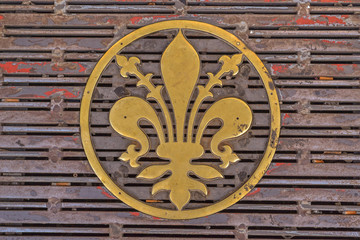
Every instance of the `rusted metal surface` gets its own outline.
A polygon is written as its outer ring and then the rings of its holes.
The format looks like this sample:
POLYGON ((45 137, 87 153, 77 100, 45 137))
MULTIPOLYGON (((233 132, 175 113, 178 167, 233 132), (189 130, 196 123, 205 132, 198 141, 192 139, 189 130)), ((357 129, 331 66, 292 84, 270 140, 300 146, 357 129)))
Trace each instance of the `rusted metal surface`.
MULTIPOLYGON (((279 1, 111 1, 54 1, 46 0, 20 1, 0 1, 0 68, 1 74, 0 99, 0 239, 133 239, 186 238, 209 239, 356 239, 360 238, 359 175, 360 92, 359 87, 360 65, 359 19, 360 3, 354 0, 279 1), (88 77, 101 55, 121 37, 143 25, 167 19, 194 19, 223 27, 237 36, 260 57, 271 74, 278 91, 281 108, 282 126, 279 145, 271 166, 257 187, 242 200, 220 213, 204 218, 181 221, 157 219, 138 212, 119 201, 106 190, 91 169, 84 154, 79 133, 79 118, 80 100, 88 77)), ((99 150, 98 155, 107 171, 125 184, 134 184, 134 172, 116 159, 127 146, 127 142, 116 136, 108 126, 108 113, 116 99, 131 92, 142 96, 132 85, 136 83, 135 79, 120 82, 118 69, 115 64, 109 66, 97 88, 97 94, 92 104, 92 131, 95 144, 99 150)), ((228 177, 209 187, 214 196, 236 181, 244 180, 264 150, 269 130, 269 106, 260 80, 254 70, 246 65, 241 72, 242 84, 237 85, 230 79, 224 81, 225 88, 217 90, 219 94, 237 94, 248 102, 254 113, 255 128, 251 129, 251 135, 246 142, 235 142, 235 149, 247 149, 238 155, 247 162, 242 162, 227 173, 228 177)), ((126 51, 147 62, 141 67, 144 72, 154 72, 155 78, 159 77, 158 64, 162 51, 172 39, 159 34, 151 38, 140 40, 126 51)), ((202 76, 218 67, 217 58, 231 50, 215 41, 195 33, 188 39, 199 52, 203 67, 202 76)), ((139 185, 135 190, 142 199, 149 199, 148 186, 139 185)), ((155 131, 150 128, 146 131, 151 134, 155 131)), ((203 204, 201 199, 195 204, 203 204)))

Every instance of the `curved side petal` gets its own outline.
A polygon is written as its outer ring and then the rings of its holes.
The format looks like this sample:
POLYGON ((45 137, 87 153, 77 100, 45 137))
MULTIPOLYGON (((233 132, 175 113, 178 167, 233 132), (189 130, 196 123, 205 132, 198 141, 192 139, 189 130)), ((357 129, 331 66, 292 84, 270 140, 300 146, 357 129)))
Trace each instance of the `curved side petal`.
POLYGON ((154 195, 159 192, 165 190, 171 190, 171 188, 170 179, 168 178, 164 180, 157 183, 153 185, 152 191, 152 195, 154 195))
POLYGON ((110 111, 109 117, 110 123, 114 130, 124 137, 130 138, 135 140, 139 142, 141 146, 140 150, 138 152, 135 148, 135 145, 131 144, 128 148, 126 152, 121 155, 120 159, 126 161, 130 160, 130 165, 133 167, 138 167, 137 159, 141 156, 148 152, 149 148, 149 141, 147 136, 140 128, 138 124, 140 119, 145 119, 152 123, 156 130, 158 134, 159 139, 161 143, 164 142, 164 136, 160 122, 156 113, 149 103, 142 99, 137 97, 126 97, 117 101, 113 106, 110 111))
POLYGON ((137 175, 137 179, 138 178, 155 179, 160 177, 164 175, 169 169, 169 164, 165 164, 163 165, 153 165, 146 168, 141 172, 137 175))
POLYGON ((199 177, 205 179, 222 178, 223 178, 223 175, 216 169, 210 166, 206 165, 192 165, 191 171, 197 175, 199 177))
POLYGON ((206 112, 201 121, 196 137, 196 142, 200 143, 201 138, 205 129, 209 122, 215 119, 222 119, 222 126, 220 130, 214 135, 211 141, 211 151, 216 155, 220 157, 223 163, 220 167, 224 168, 228 167, 229 163, 239 160, 238 156, 234 154, 230 146, 226 145, 222 146, 222 150, 219 149, 219 144, 224 140, 232 138, 237 137, 245 133, 250 128, 252 120, 252 113, 250 107, 243 101, 237 98, 224 98, 214 103, 206 112))

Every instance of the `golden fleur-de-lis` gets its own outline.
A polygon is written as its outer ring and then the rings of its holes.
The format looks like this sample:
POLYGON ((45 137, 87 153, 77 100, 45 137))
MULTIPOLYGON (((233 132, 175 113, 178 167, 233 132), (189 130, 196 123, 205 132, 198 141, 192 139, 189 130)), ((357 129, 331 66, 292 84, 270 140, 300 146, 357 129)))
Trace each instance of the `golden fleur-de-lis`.
POLYGON ((129 161, 131 167, 139 167, 138 159, 149 151, 150 141, 139 125, 139 120, 145 120, 151 123, 156 131, 160 142, 155 151, 159 157, 171 160, 166 164, 151 165, 143 169, 136 177, 140 178, 160 180, 152 186, 152 195, 164 190, 170 192, 169 198, 180 212, 190 200, 190 190, 199 191, 207 196, 208 192, 206 185, 201 181, 224 177, 219 170, 206 164, 194 164, 191 160, 200 158, 204 153, 204 149, 201 143, 203 132, 211 121, 215 119, 221 119, 222 126, 212 138, 210 145, 212 153, 220 158, 222 162, 218 167, 227 168, 232 163, 237 162, 239 158, 229 145, 220 145, 224 140, 240 136, 249 129, 252 121, 252 113, 248 105, 240 99, 233 97, 224 98, 215 102, 204 114, 197 128, 195 126, 195 118, 203 101, 207 98, 213 96, 211 92, 213 87, 222 85, 221 77, 228 74, 236 75, 243 60, 243 54, 236 54, 230 57, 224 55, 218 59, 222 65, 220 70, 215 74, 207 73, 209 80, 205 86, 197 85, 200 71, 200 59, 197 52, 184 36, 180 28, 177 35, 167 47, 162 56, 160 64, 164 85, 155 86, 151 81, 153 74, 143 75, 138 68, 140 61, 137 57, 126 58, 125 56, 117 55, 115 60, 121 69, 120 74, 124 77, 131 75, 138 77, 137 86, 145 86, 149 92, 145 100, 141 98, 132 96, 122 98, 116 102, 110 111, 109 117, 111 125, 120 135, 135 140, 140 144, 138 149, 134 143, 129 145, 126 152, 121 155, 120 160, 129 161), (146 99, 155 99, 160 108, 165 120, 166 130, 162 126, 161 119, 146 99), (173 110, 173 119, 163 97, 165 88, 173 110), (191 98, 195 94, 197 94, 188 119, 186 118, 191 98), (196 174, 201 180, 190 177, 190 173, 196 174), (163 179, 161 177, 170 172, 170 177, 163 179))

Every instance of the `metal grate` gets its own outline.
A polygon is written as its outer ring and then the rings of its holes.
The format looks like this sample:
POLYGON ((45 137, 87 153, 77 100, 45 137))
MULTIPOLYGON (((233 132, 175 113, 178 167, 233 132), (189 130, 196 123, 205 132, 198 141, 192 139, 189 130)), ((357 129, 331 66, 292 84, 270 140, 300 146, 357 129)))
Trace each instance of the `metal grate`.
MULTIPOLYGON (((359 24, 360 2, 354 0, 272 1, 119 1, 36 0, 30 1, 0 1, 0 69, 1 73, 0 104, 0 239, 7 239, 251 239, 360 239, 360 179, 359 174, 360 153, 358 149, 360 130, 360 57, 359 24), (99 58, 116 41, 129 32, 154 21, 183 18, 204 21, 220 26, 237 35, 259 56, 271 73, 278 90, 281 103, 282 127, 278 149, 269 170, 253 191, 236 204, 220 213, 201 219, 179 221, 158 219, 140 213, 117 200, 106 190, 90 168, 82 148, 79 132, 79 116, 80 100, 88 77, 99 58)), ((241 71, 242 85, 238 87, 230 78, 219 92, 236 93, 247 101, 258 117, 257 125, 253 125, 249 142, 239 143, 240 154, 248 171, 227 174, 226 179, 210 186, 216 192, 245 179, 261 154, 268 135, 268 106, 261 81, 246 63, 241 71)), ((105 118, 114 101, 134 88, 135 81, 118 81, 118 69, 109 67, 98 86, 98 96, 92 103, 93 136, 98 139, 98 153, 104 167, 108 169, 114 178, 126 179, 132 188, 134 175, 116 159, 123 151, 103 141, 114 135, 105 118)), ((142 58, 144 72, 155 71, 164 47, 170 42, 172 36, 158 34, 141 40, 125 53, 142 58)), ((190 32, 188 37, 199 52, 204 68, 216 69, 218 56, 231 53, 231 49, 221 46, 216 39, 190 32)), ((200 198, 191 204, 208 204, 207 200, 200 198)), ((145 190, 140 192, 144 201, 149 198, 145 190)), ((167 204, 160 196, 154 204, 167 204)), ((143 161, 153 161, 151 155, 143 161)), ((145 183, 135 188, 146 187, 145 183)), ((213 133, 208 129, 208 137, 213 133)))

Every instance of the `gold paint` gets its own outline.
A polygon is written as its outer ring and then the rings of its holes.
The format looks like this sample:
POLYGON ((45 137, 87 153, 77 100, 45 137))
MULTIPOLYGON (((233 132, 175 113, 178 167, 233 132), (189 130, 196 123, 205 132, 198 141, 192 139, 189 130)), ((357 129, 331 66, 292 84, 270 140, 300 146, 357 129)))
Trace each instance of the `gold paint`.
POLYGON ((275 152, 280 129, 280 112, 278 98, 269 74, 259 58, 243 44, 240 40, 230 33, 222 29, 206 23, 184 20, 173 20, 152 24, 134 31, 117 42, 108 50, 95 67, 86 85, 81 105, 80 115, 81 135, 84 149, 91 165, 97 175, 107 188, 117 197, 127 204, 142 212, 158 217, 174 219, 187 219, 200 217, 215 213, 233 204, 245 196, 259 181, 268 167, 275 152), (200 105, 207 98, 212 96, 211 90, 215 85, 222 86, 221 78, 227 74, 237 75, 243 57, 252 63, 262 80, 269 99, 269 103, 271 111, 271 133, 265 153, 259 165, 247 182, 232 194, 224 199, 210 206, 196 209, 184 209, 190 198, 190 191, 198 191, 207 196, 208 191, 203 181, 223 177, 220 170, 207 165, 193 164, 190 160, 200 158, 204 152, 201 140, 203 132, 210 121, 217 119, 221 120, 222 126, 212 139, 210 144, 212 153, 222 160, 221 168, 226 168, 239 159, 229 145, 220 145, 223 140, 240 136, 250 128, 252 116, 249 106, 243 101, 234 97, 224 98, 214 103, 205 113, 196 132, 194 128, 194 121, 200 105), (138 159, 149 151, 149 139, 137 124, 141 120, 145 120, 151 123, 157 132, 159 142, 156 151, 159 157, 171 160, 166 164, 149 166, 142 170, 137 177, 149 179, 158 179, 168 173, 172 174, 167 178, 162 180, 153 185, 152 194, 162 191, 169 191, 169 198, 178 210, 163 209, 151 206, 132 197, 118 187, 105 171, 98 160, 91 142, 89 124, 89 118, 91 99, 97 82, 106 66, 115 57, 120 69, 120 74, 124 77, 131 75, 138 77, 137 87, 143 86, 147 88, 149 93, 146 100, 136 97, 125 97, 117 101, 111 109, 109 117, 111 125, 120 135, 136 140, 139 144, 138 148, 133 144, 129 145, 127 151, 120 156, 120 160, 129 161, 131 167, 139 167, 138 159), (134 57, 127 58, 118 54, 125 47, 138 39, 155 32, 170 29, 179 29, 178 34, 164 51, 161 61, 161 69, 164 85, 154 86, 151 80, 152 74, 143 75, 136 66, 141 62, 138 58, 134 57), (183 33, 187 29, 201 31, 215 36, 233 46, 239 53, 232 56, 222 56, 218 61, 223 65, 217 74, 207 73, 209 78, 208 83, 204 86, 197 85, 200 68, 200 62, 198 54, 191 44, 187 41, 183 33), (167 139, 159 117, 147 100, 154 98, 159 105, 165 121, 166 127, 167 139), (167 93, 174 111, 174 118, 171 118, 163 97, 167 93), (195 94, 196 98, 190 113, 189 122, 185 122, 190 99, 195 94), (196 174, 200 179, 189 178, 189 172, 196 174), (174 134, 173 125, 177 128, 174 134), (184 129, 187 123, 189 129, 184 129))
POLYGON ((175 118, 177 142, 183 142, 185 118, 189 103, 194 87, 198 80, 200 69, 200 59, 197 53, 193 47, 184 37, 181 31, 180 31, 164 52, 161 59, 161 70, 164 82, 173 107, 175 118))
POLYGON ((109 117, 111 125, 120 135, 136 140, 140 143, 141 147, 140 151, 135 150, 136 145, 132 144, 128 146, 127 151, 121 155, 120 159, 126 161, 130 160, 131 167, 138 167, 137 159, 149 151, 149 140, 146 134, 142 131, 138 125, 139 119, 145 119, 151 122, 154 126, 157 132, 159 137, 160 143, 164 143, 164 135, 161 124, 154 110, 149 103, 142 99, 137 97, 124 97, 116 102, 113 106, 110 111, 109 117))
MULTIPOLYGON (((155 184, 152 190, 153 195, 162 190, 170 191, 169 198, 179 211, 190 201, 190 190, 199 191, 205 195, 209 194, 204 183, 189 177, 190 171, 203 179, 223 178, 222 174, 213 167, 206 165, 195 165, 191 163, 192 159, 200 158, 205 153, 200 141, 204 131, 209 122, 215 119, 221 119, 223 127, 211 139, 211 151, 223 161, 222 168, 227 168, 230 162, 235 162, 239 160, 238 156, 234 153, 229 145, 219 146, 223 140, 236 137, 245 133, 250 127, 252 119, 252 114, 248 105, 240 99, 234 98, 227 98, 217 101, 207 110, 200 123, 196 136, 196 140, 193 144, 191 137, 184 141, 185 119, 189 103, 199 77, 200 69, 200 59, 195 49, 185 38, 180 30, 177 35, 164 52, 161 59, 161 70, 165 87, 173 107, 175 122, 166 126, 169 130, 174 124, 176 128, 176 142, 174 135, 169 134, 169 142, 164 142, 164 134, 162 130, 160 121, 155 112, 148 102, 138 97, 125 97, 116 102, 110 112, 110 122, 113 128, 121 135, 138 141, 141 146, 139 151, 135 150, 136 145, 132 144, 128 147, 127 151, 121 155, 120 159, 126 161, 130 160, 131 167, 138 167, 137 159, 147 153, 149 149, 149 140, 143 131, 139 128, 138 123, 140 119, 145 119, 154 125, 161 144, 157 148, 156 152, 159 157, 171 160, 169 164, 148 166, 137 177, 149 179, 156 179, 168 172, 171 173, 170 177, 155 184)), ((221 77, 226 73, 238 74, 238 66, 242 61, 242 54, 237 54, 231 57, 223 56, 218 60, 223 64, 221 70, 215 75, 208 73, 209 79, 207 87, 197 86, 198 92, 191 114, 188 132, 188 136, 192 136, 195 117, 200 105, 205 98, 213 96, 210 91, 213 86, 222 84, 221 77)), ((116 55, 117 63, 121 67, 120 74, 125 77, 129 74, 136 75, 141 82, 144 78, 137 68, 140 60, 131 56, 128 61, 125 56, 116 55)), ((163 101, 161 94, 162 87, 158 86, 159 90, 156 95, 151 95, 158 103, 163 101)), ((167 123, 171 122, 166 106, 162 109, 166 110, 165 118, 167 123)), ((150 81, 152 74, 147 74, 146 84, 151 85, 150 81)))

